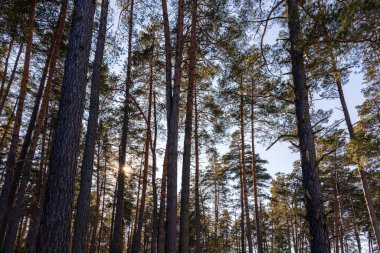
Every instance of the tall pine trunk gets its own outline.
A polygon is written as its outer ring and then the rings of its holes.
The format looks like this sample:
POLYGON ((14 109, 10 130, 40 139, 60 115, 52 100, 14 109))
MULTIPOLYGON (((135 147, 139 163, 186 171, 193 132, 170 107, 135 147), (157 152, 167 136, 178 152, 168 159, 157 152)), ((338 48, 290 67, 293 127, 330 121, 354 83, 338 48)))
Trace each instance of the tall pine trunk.
POLYGON ((153 220, 152 218, 153 226, 152 234, 151 247, 151 251, 152 253, 156 253, 157 251, 157 247, 158 231, 159 227, 158 220, 158 201, 157 194, 156 175, 156 171, 157 167, 156 163, 157 159, 156 158, 157 136, 158 129, 157 126, 157 117, 156 100, 156 96, 154 92, 153 93, 153 101, 154 129, 154 134, 153 139, 154 137, 153 143, 151 143, 152 161, 152 179, 153 201, 153 220))
POLYGON ((251 94, 251 116, 250 114, 251 120, 251 137, 252 159, 252 167, 253 185, 254 199, 255 217, 256 227, 257 243, 257 247, 258 253, 264 253, 260 223, 259 207, 258 202, 258 198, 257 177, 257 166, 256 162, 255 145, 255 139, 254 118, 254 100, 253 87, 252 85, 251 94))
POLYGON ((145 146, 143 175, 141 200, 140 205, 138 211, 138 215, 137 227, 136 232, 133 237, 132 249, 132 253, 140 253, 141 243, 142 229, 144 220, 146 197, 148 179, 149 159, 149 149, 151 141, 151 117, 152 111, 153 89, 153 63, 154 45, 153 43, 152 48, 150 63, 149 89, 148 102, 148 113, 146 131, 145 146))
POLYGON ((70 233, 70 227, 72 211, 74 190, 74 180, 78 156, 81 125, 82 121, 85 101, 85 93, 87 78, 87 69, 89 61, 93 21, 95 9, 95 2, 91 0, 79 1, 74 1, 74 9, 67 54, 65 64, 64 73, 55 132, 50 158, 50 170, 45 193, 45 203, 41 223, 40 236, 37 245, 37 251, 42 252, 66 252, 69 250, 70 233))
POLYGON ((89 117, 87 125, 87 130, 85 140, 81 172, 80 189, 77 204, 77 208, 74 226, 74 232, 72 246, 72 251, 80 253, 85 251, 86 233, 89 223, 89 217, 91 197, 91 189, 95 149, 95 142, 97 135, 99 111, 99 91, 101 75, 101 68, 103 63, 103 59, 107 24, 108 10, 109 0, 102 0, 100 19, 98 35, 94 61, 93 66, 93 70, 91 84, 91 91, 89 113, 89 117))
MULTIPOLYGON (((179 111, 179 104, 180 88, 182 69, 184 35, 183 37, 184 9, 184 0, 179 0, 178 5, 177 41, 175 57, 174 76, 173 94, 171 94, 170 112, 170 117, 167 123, 168 125, 168 134, 167 138, 168 144, 168 157, 167 180, 167 201, 166 224, 166 234, 165 253, 172 253, 176 252, 177 226, 177 169, 178 147, 178 133, 179 111)), ((167 58, 166 61, 172 60, 167 58)))
POLYGON ((182 174, 181 200, 180 221, 180 227, 179 250, 180 253, 189 253, 189 213, 190 204, 189 206, 190 196, 190 179, 191 157, 192 136, 193 116, 194 94, 196 67, 197 33, 197 11, 198 5, 197 0, 192 1, 191 13, 192 17, 191 22, 190 49, 189 47, 189 69, 188 73, 189 77, 188 84, 186 109, 185 130, 182 174))
MULTIPOLYGON (((358 161, 358 170, 360 175, 364 197, 365 197, 366 203, 367 208, 373 230, 377 244, 380 245, 380 224, 377 218, 371 194, 369 190, 369 187, 365 169, 361 164, 361 160, 358 161)), ((333 49, 329 46, 329 55, 331 60, 332 68, 334 74, 334 78, 337 86, 339 97, 344 115, 347 127, 349 134, 351 140, 355 140, 357 137, 354 131, 353 125, 349 114, 344 94, 343 90, 342 81, 333 51, 333 49)))
POLYGON ((200 195, 199 191, 200 185, 199 179, 200 181, 199 160, 199 150, 198 127, 198 111, 197 96, 196 87, 194 87, 194 126, 194 137, 195 159, 195 241, 196 239, 195 246, 195 253, 200 253, 201 251, 201 226, 200 221, 201 217, 200 212, 200 195))
POLYGON ((126 86, 125 99, 123 111, 122 136, 121 135, 119 154, 119 166, 118 177, 117 179, 118 183, 116 211, 114 219, 114 223, 110 248, 110 252, 115 253, 119 253, 123 251, 123 217, 124 201, 125 179, 126 152, 127 146, 127 140, 129 120, 129 90, 131 86, 132 82, 131 76, 132 54, 132 42, 133 24, 134 4, 134 0, 131 0, 130 5, 129 21, 128 44, 128 55, 126 75, 126 86))
POLYGON ((165 213, 166 207, 166 197, 167 177, 167 148, 165 151, 163 168, 161 185, 160 200, 159 220, 158 221, 158 230, 157 249, 157 253, 164 253, 165 251, 165 234, 166 236, 165 229, 165 217, 166 211, 165 213))
POLYGON ((245 167, 245 147, 244 132, 245 132, 244 125, 244 93, 243 80, 241 80, 240 89, 240 124, 241 146, 241 164, 242 184, 243 192, 244 204, 244 208, 246 223, 246 233, 249 253, 253 253, 252 235, 251 231, 251 227, 249 211, 248 198, 248 191, 246 174, 245 167))
POLYGON ((321 191, 321 187, 317 165, 314 141, 309 110, 308 91, 302 46, 302 41, 301 28, 297 0, 287 0, 288 6, 288 24, 291 47, 290 51, 295 97, 295 103, 297 123, 297 130, 301 160, 302 174, 302 181, 305 192, 306 219, 309 224, 311 253, 325 253, 330 252, 328 232, 326 224, 325 215, 321 191))

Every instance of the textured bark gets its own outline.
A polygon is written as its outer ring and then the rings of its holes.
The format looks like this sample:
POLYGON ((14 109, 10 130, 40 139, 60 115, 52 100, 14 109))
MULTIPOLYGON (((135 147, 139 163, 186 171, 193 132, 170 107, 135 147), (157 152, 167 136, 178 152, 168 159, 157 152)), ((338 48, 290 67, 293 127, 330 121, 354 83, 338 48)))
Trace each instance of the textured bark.
POLYGON ((91 44, 92 28, 95 9, 95 2, 91 0, 79 1, 74 1, 74 9, 65 66, 57 119, 50 159, 50 170, 46 188, 45 201, 41 223, 40 236, 37 245, 37 251, 42 252, 67 252, 69 249, 70 233, 70 225, 72 212, 74 187, 74 180, 78 157, 81 123, 83 116, 88 63, 91 44))
POLYGON ((260 223, 260 218, 258 200, 257 178, 257 168, 256 163, 255 146, 255 142, 254 115, 254 99, 253 88, 252 86, 251 93, 251 116, 250 114, 251 120, 251 137, 252 159, 252 165, 253 187, 254 196, 255 218, 256 225, 257 245, 257 249, 258 253, 264 253, 260 223))
POLYGON ((302 46, 302 39, 297 0, 287 0, 288 6, 288 23, 291 46, 290 52, 295 96, 295 103, 297 123, 297 133, 299 141, 299 145, 301 160, 302 173, 303 177, 302 181, 305 192, 306 219, 309 223, 310 239, 310 245, 311 253, 325 253, 330 252, 328 232, 325 219, 323 202, 321 194, 321 186, 319 178, 319 174, 317 166, 315 148, 313 136, 309 109, 308 92, 302 46))
POLYGON ((115 253, 119 253, 123 251, 123 216, 124 200, 125 178, 124 169, 125 171, 127 140, 128 129, 129 119, 129 90, 132 84, 131 75, 132 53, 132 42, 133 22, 134 4, 134 0, 131 0, 130 5, 129 23, 128 52, 126 84, 126 89, 124 107, 123 112, 122 135, 120 142, 119 159, 118 183, 117 200, 116 211, 111 243, 110 248, 110 252, 115 253))
POLYGON ((171 101, 170 118, 167 123, 168 125, 168 157, 167 180, 167 201, 166 224, 166 236, 165 253, 172 253, 176 252, 177 226, 177 170, 178 148, 178 133, 179 111, 180 85, 182 72, 183 50, 183 46, 184 40, 183 36, 184 14, 184 0, 179 0, 178 5, 177 40, 175 58, 173 92, 171 101))
MULTIPOLYGON (((100 223, 98 239, 97 246, 97 252, 99 253, 100 251, 100 247, 102 235, 104 224, 104 219, 105 205, 106 193, 107 175, 107 143, 105 143, 104 146, 104 172, 102 184, 102 190, 103 194, 102 199, 102 208, 100 216, 100 223)), ((93 253, 91 250, 90 253, 93 253)))
POLYGON ((89 116, 85 141, 81 171, 80 189, 77 204, 77 208, 74 226, 74 232, 72 246, 72 251, 78 253, 85 252, 85 238, 87 229, 89 225, 89 216, 91 197, 91 187, 94 161, 95 147, 95 142, 97 134, 99 111, 99 91, 101 75, 101 68, 103 63, 103 59, 107 24, 108 10, 109 0, 102 0, 100 19, 95 56, 93 66, 93 70, 91 82, 91 92, 90 99, 89 116))
POLYGON ((156 253, 157 251, 157 247, 158 227, 158 199, 157 195, 156 174, 157 167, 156 163, 157 159, 156 158, 157 134, 158 130, 157 125, 157 118, 156 99, 155 92, 153 95, 153 108, 154 124, 153 143, 151 143, 152 161, 152 179, 153 201, 153 227, 151 245, 151 251, 152 253, 156 253))
POLYGON ((201 226, 200 221, 201 217, 200 212, 200 198, 199 194, 200 182, 199 183, 200 178, 199 165, 199 150, 198 129, 198 123, 197 96, 196 87, 194 87, 194 126, 194 133, 195 163, 195 241, 196 239, 195 246, 195 253, 200 253, 201 251, 201 226))
MULTIPOLYGON (((136 232, 133 237, 132 249, 132 253, 140 253, 142 231, 144 220, 144 216, 146 200, 147 185, 148 181, 149 157, 149 149, 151 141, 151 119, 152 111, 153 89, 153 51, 151 52, 150 67, 149 85, 148 106, 148 111, 146 131, 145 146, 144 161, 144 165, 142 181, 142 187, 141 200, 138 211, 138 219, 136 232)), ((155 47, 153 43, 152 49, 155 47)))
POLYGON ((9 150, 8 155, 5 166, 5 177, 2 189, 0 196, 0 244, 2 245, 4 240, 7 220, 5 218, 6 211, 10 207, 8 202, 11 191, 11 187, 14 174, 14 166, 16 161, 16 157, 19 140, 19 135, 21 126, 25 100, 29 78, 29 71, 31 55, 32 51, 34 27, 36 7, 36 0, 32 0, 30 3, 30 10, 28 27, 27 38, 27 43, 26 47, 24 63, 17 104, 17 108, 12 133, 11 141, 9 150))
POLYGON ((161 187, 160 198, 160 207, 159 214, 158 229, 157 250, 158 253, 164 253, 165 251, 165 234, 166 236, 165 229, 165 220, 166 200, 165 202, 166 196, 166 189, 167 183, 166 185, 167 179, 167 148, 166 148, 164 157, 164 161, 162 175, 161 187))
POLYGON ((251 230, 250 216, 249 212, 248 197, 248 191, 246 175, 245 166, 245 142, 244 131, 245 133, 244 124, 244 90, 243 83, 241 83, 240 86, 240 123, 241 145, 241 165, 242 183, 244 202, 244 207, 246 223, 246 233, 249 253, 253 253, 252 235, 251 230))
POLYGON ((181 205, 180 216, 180 227, 179 250, 180 253, 189 253, 189 219, 190 211, 189 213, 190 203, 190 179, 191 157, 192 135, 193 118, 194 92, 196 68, 196 63, 197 37, 196 39, 197 31, 197 11, 198 5, 197 0, 192 1, 191 13, 192 17, 191 22, 191 29, 189 55, 189 69, 188 74, 189 78, 188 83, 187 96, 186 113, 185 126, 184 147, 182 169, 181 205))

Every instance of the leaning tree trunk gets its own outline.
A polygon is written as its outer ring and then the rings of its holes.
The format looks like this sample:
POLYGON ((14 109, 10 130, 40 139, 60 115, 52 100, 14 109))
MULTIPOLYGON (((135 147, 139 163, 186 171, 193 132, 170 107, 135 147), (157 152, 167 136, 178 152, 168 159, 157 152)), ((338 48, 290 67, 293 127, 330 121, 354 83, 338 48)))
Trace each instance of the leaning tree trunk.
POLYGON ((264 253, 260 223, 259 207, 258 203, 258 199, 257 178, 257 168, 255 152, 255 138, 254 133, 255 135, 254 122, 254 100, 253 87, 252 85, 251 94, 251 113, 250 118, 251 116, 251 137, 252 159, 252 165, 253 187, 254 195, 255 217, 256 225, 257 245, 258 253, 264 253))
POLYGON ((148 113, 146 131, 145 145, 144 162, 144 166, 142 182, 142 190, 140 206, 139 206, 137 218, 138 219, 136 232, 133 237, 132 249, 132 253, 140 253, 141 243, 142 229, 144 221, 144 216, 146 200, 147 185, 148 181, 149 157, 149 149, 151 141, 151 117, 152 111, 153 89, 153 63, 154 47, 153 43, 152 48, 150 63, 149 89, 148 102, 148 113))
POLYGON ((125 100, 124 104, 123 113, 122 134, 120 142, 119 157, 118 185, 117 195, 116 197, 117 201, 115 217, 110 248, 110 251, 114 253, 119 253, 123 251, 123 217, 124 201, 125 179, 125 173, 127 140, 129 120, 129 90, 131 86, 132 82, 131 76, 132 54, 132 43, 133 21, 134 4, 134 0, 131 0, 130 5, 129 27, 128 48, 128 52, 126 84, 125 100))
POLYGON ((325 253, 330 252, 328 232, 326 224, 325 215, 321 191, 321 187, 317 165, 315 149, 309 109, 308 92, 308 87, 306 81, 306 76, 302 46, 302 39, 297 0, 287 0, 288 6, 288 23, 291 46, 290 53, 291 59, 293 80, 294 84, 295 102, 297 125, 302 172, 303 177, 302 181, 305 193, 306 218, 309 224, 311 253, 325 253))
POLYGON ((193 0, 192 3, 191 16, 192 14, 189 56, 189 69, 188 76, 189 74, 187 97, 185 127, 184 148, 183 156, 182 179, 181 199, 180 222, 179 253, 189 253, 189 221, 190 179, 191 157, 192 133, 193 113, 194 95, 194 91, 196 68, 196 63, 197 37, 196 39, 197 31, 197 11, 198 5, 197 0, 193 0))
MULTIPOLYGON (((251 227, 249 211, 248 198, 248 191, 246 174, 245 167, 245 150, 244 129, 244 90, 242 81, 241 80, 240 89, 240 123, 241 145, 241 165, 242 183, 243 191, 244 203, 244 207, 246 222, 246 233, 249 253, 253 253, 252 235, 251 231, 251 227)), ((254 154, 251 155, 254 156, 254 154)))
POLYGON ((103 62, 104 48, 105 44, 108 10, 109 0, 102 0, 100 21, 97 42, 95 56, 93 66, 93 70, 91 84, 91 92, 89 112, 89 117, 87 125, 87 131, 86 133, 81 172, 80 189, 77 204, 77 208, 74 226, 74 232, 72 246, 72 252, 80 253, 85 252, 86 234, 89 223, 89 217, 91 197, 91 187, 94 161, 95 147, 95 142, 97 134, 99 109, 99 91, 101 75, 101 69, 103 62))
POLYGON ((7 159, 4 170, 5 170, 5 177, 0 196, 0 244, 2 245, 3 241, 5 237, 5 233, 7 220, 4 219, 7 210, 9 206, 9 199, 11 191, 11 187, 14 174, 14 167, 16 159, 17 150, 19 142, 19 135, 21 126, 25 100, 29 78, 29 72, 33 41, 34 24, 35 20, 36 6, 36 0, 33 0, 29 3, 31 4, 27 36, 27 42, 24 63, 21 82, 20 87, 17 103, 17 108, 12 133, 11 141, 7 159))
POLYGON ((50 170, 45 193, 45 203, 42 216, 40 234, 37 246, 37 252, 67 252, 69 249, 70 233, 70 229, 73 201, 75 171, 76 171, 79 147, 80 133, 85 101, 85 96, 87 73, 91 43, 92 30, 95 7, 95 2, 91 0, 75 1, 67 55, 66 57, 64 73, 55 132, 50 158, 50 170))
MULTIPOLYGON (((366 202, 367 209, 369 214, 371 223, 375 237, 378 247, 380 247, 380 224, 377 218, 371 194, 369 190, 368 182, 365 170, 363 166, 359 165, 361 163, 359 160, 358 164, 360 177, 361 179, 363 192, 366 202)), ((334 78, 336 83, 341 104, 349 134, 351 140, 355 140, 357 137, 354 131, 353 125, 349 114, 344 94, 342 85, 342 81, 334 55, 333 49, 329 46, 329 55, 331 60, 332 68, 334 74, 334 78)))

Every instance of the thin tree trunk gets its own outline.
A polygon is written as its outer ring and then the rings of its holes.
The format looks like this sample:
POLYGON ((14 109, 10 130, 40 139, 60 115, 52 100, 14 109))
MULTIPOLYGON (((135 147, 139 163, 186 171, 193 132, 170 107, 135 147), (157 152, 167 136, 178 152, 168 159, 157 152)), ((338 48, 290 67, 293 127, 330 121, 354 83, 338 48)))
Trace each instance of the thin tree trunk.
POLYGON ((91 43, 92 30, 95 7, 95 2, 90 0, 84 1, 75 1, 67 55, 66 59, 57 120, 56 126, 50 159, 50 171, 47 183, 45 196, 45 203, 41 222, 40 237, 37 244, 37 250, 40 252, 67 252, 69 249, 71 217, 72 213, 74 185, 74 178, 77 165, 77 161, 79 146, 81 123, 83 117, 87 72, 91 43))
POLYGON ((100 161, 100 151, 101 149, 100 144, 100 140, 98 140, 98 145, 97 164, 97 175, 96 194, 95 213, 95 217, 91 220, 92 231, 90 239, 90 248, 88 252, 92 253, 95 252, 96 244, 96 237, 98 228, 98 224, 100 204, 101 192, 100 194, 101 188, 100 169, 101 168, 100 161))
POLYGON ((154 92, 153 96, 154 124, 154 136, 153 145, 151 142, 152 162, 152 179, 153 201, 153 227, 151 245, 151 251, 152 253, 156 253, 157 251, 158 227, 158 217, 157 219, 158 211, 157 189, 156 182, 156 172, 157 168, 156 161, 156 159, 157 133, 158 129, 157 128, 157 118, 156 101, 156 97, 154 92))
POLYGON ((132 253, 140 253, 142 230, 144 221, 144 217, 146 197, 147 186, 148 180, 149 158, 149 146, 151 142, 151 117, 152 111, 153 89, 153 57, 154 43, 152 47, 151 58, 149 84, 148 108, 147 124, 146 129, 145 147, 144 160, 144 166, 143 175, 141 200, 140 205, 138 211, 138 217, 137 228, 136 232, 133 237, 132 249, 132 253))
POLYGON ((166 197, 166 189, 167 183, 166 185, 167 179, 167 148, 165 151, 163 168, 162 175, 161 187, 160 198, 160 208, 159 212, 158 231, 157 252, 158 253, 164 253, 165 251, 165 234, 166 236, 165 229, 165 223, 166 197))
POLYGON ((264 253, 263 245, 262 240, 262 236, 260 224, 260 217, 258 207, 258 199, 257 178, 257 170, 256 161, 255 146, 255 142, 254 115, 254 101, 253 86, 252 84, 251 95, 251 116, 250 114, 251 120, 251 137, 252 159, 252 165, 253 187, 254 195, 255 215, 256 229, 257 241, 257 245, 258 253, 264 253))
POLYGON ((308 87, 307 87, 302 46, 302 39, 297 0, 287 0, 288 6, 288 23, 291 46, 290 53, 291 58, 295 97, 295 103, 297 122, 297 127, 301 160, 302 173, 303 177, 302 181, 305 192, 306 220, 308 221, 311 238, 310 243, 311 253, 326 253, 330 252, 329 240, 325 217, 318 170, 312 129, 310 117, 308 95, 308 87))
POLYGON ((123 116, 122 135, 120 143, 119 158, 118 186, 116 211, 111 243, 110 248, 110 252, 115 253, 119 253, 123 251, 123 215, 124 201, 125 179, 125 172, 127 140, 129 120, 129 90, 131 86, 132 82, 131 76, 132 54, 132 42, 133 24, 134 4, 134 0, 131 0, 130 5, 129 23, 128 42, 128 53, 127 68, 125 100, 123 112, 123 116))
MULTIPOLYGON (((241 252, 244 253, 246 252, 245 239, 245 233, 244 216, 244 196, 243 187, 240 187, 240 196, 241 214, 240 226, 241 230, 241 252)), ((242 173, 240 171, 240 184, 243 185, 242 173)))
POLYGON ((45 120, 44 130, 42 135, 41 146, 41 153, 39 171, 39 177, 34 190, 36 202, 33 209, 33 213, 31 221, 29 228, 27 239, 26 252, 30 253, 34 253, 36 250, 36 244, 39 227, 42 211, 43 198, 44 194, 45 183, 46 183, 44 179, 46 178, 45 171, 46 164, 45 159, 46 152, 45 147, 47 131, 47 116, 45 120))
MULTIPOLYGON (((359 172, 362 184, 363 193, 366 201, 367 208, 370 218, 371 223, 377 244, 380 245, 380 224, 377 218, 371 194, 369 190, 368 181, 366 177, 366 173, 363 166, 358 164, 359 168, 359 172)), ((354 130, 350 116, 348 110, 343 90, 341 77, 338 69, 332 48, 330 46, 329 51, 330 57, 334 74, 334 77, 337 87, 341 104, 345 119, 347 127, 351 140, 355 140, 357 137, 354 130)), ((360 157, 358 163, 361 163, 360 157)))
POLYGON ((189 253, 189 213, 190 203, 189 205, 190 197, 190 179, 191 157, 192 135, 193 115, 194 93, 196 66, 197 58, 196 60, 197 40, 197 12, 198 4, 197 0, 193 0, 191 10, 192 19, 191 22, 191 29, 189 55, 189 69, 188 74, 189 78, 188 83, 187 98, 186 111, 185 128, 184 145, 182 175, 181 201, 180 222, 179 253, 189 253))
POLYGON ((246 223, 246 233, 249 253, 253 253, 252 236, 251 231, 251 227, 249 211, 248 198, 248 191, 246 175, 245 166, 245 154, 244 125, 244 91, 242 80, 241 82, 240 87, 240 123, 241 145, 241 165, 242 183, 243 191, 244 203, 244 207, 246 223))
POLYGON ((99 91, 101 75, 101 68, 103 64, 103 59, 105 43, 107 23, 109 0, 102 0, 100 19, 98 35, 95 56, 93 66, 93 70, 91 84, 91 92, 89 112, 89 116, 85 141, 81 171, 80 189, 77 204, 77 209, 74 226, 74 232, 72 246, 72 251, 79 253, 85 252, 85 237, 87 229, 89 225, 89 217, 91 197, 91 188, 95 148, 95 142, 98 128, 99 106, 99 91))
POLYGON ((14 167, 16 159, 17 151, 19 140, 19 135, 21 126, 25 100, 29 78, 29 71, 33 42, 34 24, 35 20, 36 6, 36 0, 32 0, 30 3, 30 8, 28 28, 27 43, 25 55, 24 63, 17 104, 17 108, 13 128, 10 146, 5 166, 5 178, 0 197, 0 244, 2 245, 5 237, 5 233, 7 222, 5 215, 9 206, 9 199, 11 191, 11 187, 14 174, 14 167))
POLYGON ((104 224, 104 218, 105 206, 106 192, 107 174, 107 143, 104 143, 104 172, 102 186, 103 195, 102 198, 102 208, 100 218, 100 225, 98 238, 97 251, 99 253, 100 251, 100 247, 102 235, 104 224))
POLYGON ((195 246, 195 253, 200 253, 201 251, 201 234, 200 229, 201 231, 200 217, 201 219, 200 212, 200 203, 199 197, 200 199, 199 193, 200 181, 199 183, 200 178, 199 165, 199 150, 198 129, 198 121, 197 96, 196 87, 194 87, 194 118, 195 116, 194 123, 194 129, 195 161, 195 241, 196 239, 195 246))

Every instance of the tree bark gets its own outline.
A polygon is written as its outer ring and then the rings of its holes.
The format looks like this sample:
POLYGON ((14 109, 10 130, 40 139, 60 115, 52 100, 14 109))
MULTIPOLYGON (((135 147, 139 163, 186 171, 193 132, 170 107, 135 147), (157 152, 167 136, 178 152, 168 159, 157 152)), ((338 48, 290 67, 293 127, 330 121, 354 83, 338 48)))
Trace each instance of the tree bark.
POLYGON ((97 135, 99 111, 99 91, 101 75, 101 70, 103 63, 103 59, 106 35, 107 23, 109 0, 102 0, 101 9, 99 28, 92 75, 91 84, 91 91, 89 113, 89 117, 87 125, 87 129, 84 148, 81 172, 80 189, 77 204, 77 209, 74 226, 74 232, 72 246, 72 251, 79 253, 85 252, 85 239, 86 233, 89 223, 89 216, 91 197, 91 189, 95 149, 95 142, 97 135))
POLYGON ((164 253, 165 247, 165 234, 166 236, 165 229, 165 219, 166 201, 165 203, 166 195, 166 189, 167 183, 166 185, 167 179, 167 148, 165 151, 163 168, 162 175, 161 187, 160 198, 160 208, 159 212, 158 231, 157 252, 160 253, 164 253))
POLYGON ((144 217, 146 197, 147 186, 148 180, 149 158, 149 148, 151 141, 151 117, 152 111, 153 89, 153 61, 154 45, 153 43, 152 48, 150 64, 149 90, 148 101, 148 111, 146 131, 145 146, 144 161, 144 165, 142 183, 142 189, 141 200, 140 205, 138 211, 138 217, 137 228, 136 232, 133 237, 132 249, 132 253, 140 253, 141 243, 142 229, 144 221, 144 217))
POLYGON ((195 253, 200 253, 201 251, 201 226, 200 221, 201 217, 200 212, 200 199, 199 192, 200 184, 199 179, 200 181, 199 160, 199 150, 198 129, 198 123, 197 96, 196 87, 194 87, 194 122, 194 133, 195 163, 195 241, 196 239, 195 246, 195 253))
POLYGON ((123 117, 122 134, 120 142, 119 157, 118 185, 117 198, 117 203, 114 224, 111 243, 110 248, 110 252, 115 253, 119 253, 123 251, 123 215, 124 201, 125 179, 125 172, 127 140, 129 120, 129 90, 131 86, 132 82, 131 76, 132 54, 132 42, 133 24, 134 4, 134 0, 131 0, 130 5, 129 23, 128 52, 127 68, 125 100, 124 105, 123 113, 123 117))
POLYGON ((189 253, 189 213, 190 203, 189 205, 190 197, 190 179, 191 157, 192 135, 193 118, 194 92, 197 58, 196 60, 197 42, 197 12, 198 4, 197 0, 192 1, 191 13, 192 17, 191 22, 190 49, 189 47, 189 69, 188 73, 189 77, 188 84, 186 109, 185 130, 182 174, 182 179, 181 200, 180 223, 179 253, 189 253))
POLYGON ((246 175, 245 166, 245 154, 244 125, 244 89, 242 81, 240 84, 240 123, 241 145, 241 165, 242 183, 244 202, 244 207, 246 223, 246 233, 249 253, 253 253, 252 237, 249 211, 248 198, 248 191, 246 175))
POLYGON ((288 23, 291 46, 290 52, 295 96, 295 103, 297 123, 297 130, 301 159, 302 174, 303 176, 302 182, 305 190, 305 196, 306 218, 309 224, 310 236, 311 234, 310 243, 311 253, 325 253, 330 252, 328 232, 325 219, 323 202, 321 192, 321 186, 319 178, 319 174, 317 166, 315 148, 310 117, 308 95, 308 89, 306 81, 306 76, 302 46, 302 39, 300 21, 297 0, 287 0, 288 6, 288 23))
POLYGON ((153 201, 153 227, 151 245, 151 251, 152 253, 156 253, 157 251, 158 227, 158 203, 157 196, 156 175, 156 171, 157 167, 156 162, 157 161, 156 157, 157 135, 157 118, 156 101, 156 97, 154 92, 153 96, 154 124, 154 136, 153 145, 151 142, 152 162, 152 179, 153 201))
POLYGON ((255 217, 256 227, 257 243, 257 247, 258 253, 264 253, 263 245, 262 240, 262 236, 260 224, 260 219, 258 201, 257 177, 256 157, 255 150, 255 142, 254 115, 254 99, 253 86, 252 84, 251 95, 251 113, 250 118, 251 116, 251 137, 252 159, 252 165, 253 187, 254 195, 255 217))
MULTIPOLYGON (((168 158, 167 181, 167 201, 166 224, 166 236, 165 253, 174 253, 176 250, 177 226, 177 169, 178 147, 178 133, 179 111, 179 104, 180 86, 182 70, 183 50, 183 45, 184 41, 183 36, 184 10, 184 0, 179 0, 178 5, 177 41, 176 47, 175 62, 174 79, 173 94, 171 95, 170 112, 170 118, 167 123, 168 125, 168 158)), ((167 62, 172 59, 166 59, 167 62)), ((165 4, 166 6, 166 0, 164 0, 165 4)))
POLYGON ((73 202, 74 182, 79 146, 81 123, 83 115, 88 63, 91 44, 92 28, 95 9, 95 2, 91 0, 79 1, 74 1, 74 9, 70 34, 68 50, 66 59, 57 120, 56 126, 50 159, 50 171, 47 183, 45 196, 45 202, 41 224, 40 237, 37 244, 37 250, 40 252, 66 252, 69 250, 70 232, 70 227, 73 202))

